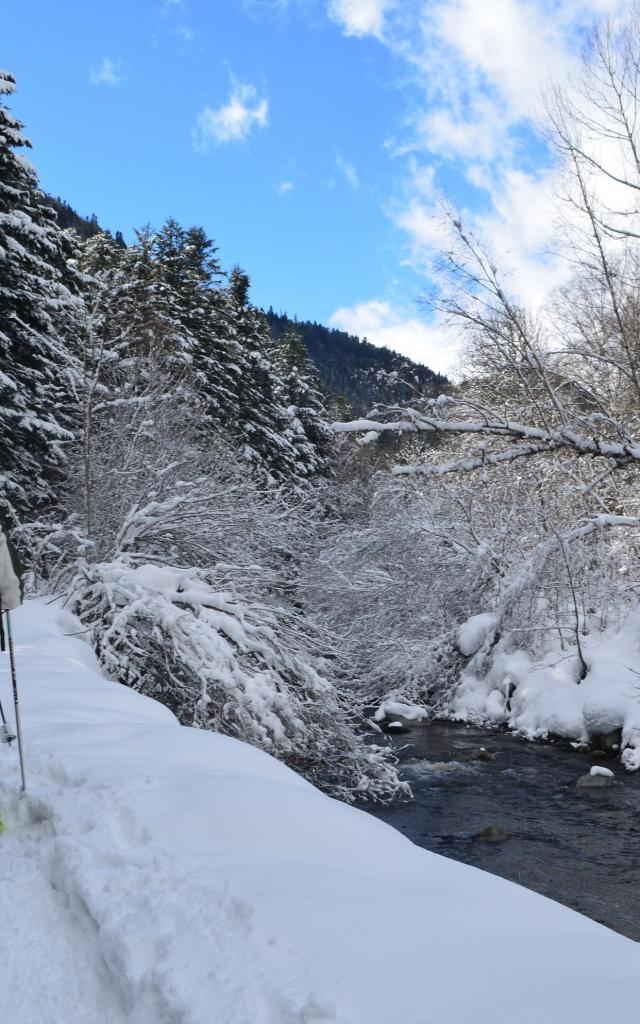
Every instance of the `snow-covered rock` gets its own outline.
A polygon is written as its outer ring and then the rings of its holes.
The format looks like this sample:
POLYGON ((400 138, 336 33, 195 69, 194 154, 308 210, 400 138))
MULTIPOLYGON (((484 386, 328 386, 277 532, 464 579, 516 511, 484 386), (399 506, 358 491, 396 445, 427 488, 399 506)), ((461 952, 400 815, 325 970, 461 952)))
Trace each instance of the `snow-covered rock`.
MULTIPOLYGON (((637 1022, 640 951, 638 945, 563 907, 494 876, 423 851, 375 818, 328 798, 270 756, 236 740, 179 725, 161 705, 100 676, 91 649, 77 636, 78 624, 51 606, 28 604, 14 616, 27 760, 27 795, 18 800, 17 751, 0 746, 0 808, 6 826, 0 840, 3 875, 0 887, 0 990, 3 1020, 16 1024, 214 1024, 423 1024, 427 1018, 442 1024, 489 1020, 498 1024, 566 1024, 567 1020, 637 1022)), ((12 705, 7 659, 0 656, 0 694, 6 711, 12 705)))
POLYGON ((395 700, 385 700, 378 708, 375 713, 374 718, 375 722, 381 722, 389 718, 399 716, 408 721, 419 722, 428 719, 428 713, 426 709, 420 706, 402 702, 395 700))
POLYGON ((613 776, 590 772, 580 776, 576 783, 576 788, 597 789, 607 788, 613 785, 614 781, 613 776))

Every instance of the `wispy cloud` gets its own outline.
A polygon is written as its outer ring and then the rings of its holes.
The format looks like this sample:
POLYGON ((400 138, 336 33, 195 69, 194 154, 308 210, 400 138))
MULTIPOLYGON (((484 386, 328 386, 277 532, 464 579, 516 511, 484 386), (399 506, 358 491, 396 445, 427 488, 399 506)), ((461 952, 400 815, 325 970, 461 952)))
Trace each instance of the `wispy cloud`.
POLYGON ((318 0, 236 0, 244 12, 256 20, 268 19, 273 20, 285 20, 294 11, 303 14, 312 24, 316 25, 319 19, 324 18, 324 6, 328 0, 322 0, 321 4, 318 0))
POLYGON ((378 38, 382 37, 386 12, 395 6, 395 0, 330 0, 327 9, 328 16, 341 27, 346 35, 361 37, 370 35, 378 38))
POLYGON ((354 190, 359 189, 361 182, 355 167, 354 164, 338 155, 336 159, 336 167, 343 176, 349 185, 354 190))
POLYGON ((193 134, 195 147, 201 152, 205 152, 211 144, 220 144, 247 139, 256 128, 263 128, 267 125, 269 106, 267 99, 259 95, 254 85, 233 81, 231 92, 226 102, 216 108, 205 106, 198 116, 193 134))
POLYGON ((586 30, 599 15, 618 13, 629 7, 629 0, 462 0, 404 0, 396 4, 334 0, 328 14, 351 34, 374 34, 395 58, 404 61, 407 73, 402 82, 410 99, 389 150, 398 168, 395 200, 385 203, 395 223, 405 234, 409 247, 409 260, 419 272, 430 274, 431 260, 443 237, 436 213, 443 185, 453 200, 462 196, 463 218, 492 244, 496 258, 512 276, 512 283, 523 298, 538 302, 555 277, 558 265, 548 254, 555 222, 553 158, 536 129, 545 119, 543 96, 549 85, 564 81, 577 65, 586 30))
POLYGON ((100 85, 117 86, 123 80, 121 70, 122 66, 122 62, 105 56, 99 65, 92 68, 90 72, 90 80, 93 85, 100 85))
POLYGON ((189 22, 190 10, 190 4, 185 0, 161 0, 158 8, 151 39, 152 45, 157 46, 161 38, 174 37, 178 42, 177 52, 182 56, 190 54, 194 45, 199 41, 198 34, 189 22))
POLYGON ((455 365, 459 354, 445 330, 428 324, 418 316, 417 312, 393 305, 385 301, 373 300, 350 307, 344 307, 336 310, 329 320, 330 325, 368 340, 375 345, 388 347, 430 367, 436 371, 446 373, 455 365))
POLYGON ((195 31, 187 25, 181 24, 175 28, 175 35, 184 43, 192 43, 195 37, 195 31))
POLYGON ((284 180, 279 183, 277 188, 277 192, 279 196, 283 196, 289 193, 294 189, 295 185, 294 181, 288 180, 284 180))
MULTIPOLYGON (((394 192, 382 204, 404 239, 402 258, 427 279, 433 274, 434 258, 449 242, 440 214, 442 192, 462 207, 463 220, 487 241, 498 263, 510 275, 510 283, 523 299, 537 304, 561 278, 560 263, 551 246, 558 210, 556 194, 558 169, 538 129, 545 119, 543 95, 549 85, 564 81, 578 64, 585 34, 595 19, 628 11, 630 0, 453 0, 321 0, 323 13, 348 37, 376 39, 405 69, 401 79, 406 105, 387 147, 396 169, 394 192)), ((459 357, 445 326, 435 318, 425 322, 419 308, 377 299, 336 310, 331 324, 389 346, 441 370, 450 370, 459 357)), ((339 155, 327 187, 335 188, 339 174, 355 190, 361 183, 355 166, 339 155)), ((283 10, 301 0, 243 0, 258 9, 283 10)))
POLYGON ((280 15, 286 12, 290 5, 290 0, 241 0, 241 7, 250 14, 257 17, 280 15))

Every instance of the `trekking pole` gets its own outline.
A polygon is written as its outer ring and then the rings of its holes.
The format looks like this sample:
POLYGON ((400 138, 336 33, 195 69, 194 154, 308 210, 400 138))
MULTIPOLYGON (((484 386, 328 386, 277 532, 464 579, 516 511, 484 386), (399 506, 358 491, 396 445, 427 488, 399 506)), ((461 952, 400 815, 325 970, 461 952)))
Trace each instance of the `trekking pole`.
POLYGON ((7 609, 6 614, 8 643, 11 669, 16 729, 20 763, 21 779, 21 792, 26 792, 26 784, 24 758, 20 718, 15 660, 10 614, 7 609))
MULTIPOLYGON (((10 731, 4 711, 1 699, 0 700, 0 715, 2 722, 2 726, 0 736, 0 743, 6 742, 9 746, 16 736, 10 731)), ((2 616, 1 597, 0 600, 0 651, 6 651, 5 638, 2 620, 2 616)))

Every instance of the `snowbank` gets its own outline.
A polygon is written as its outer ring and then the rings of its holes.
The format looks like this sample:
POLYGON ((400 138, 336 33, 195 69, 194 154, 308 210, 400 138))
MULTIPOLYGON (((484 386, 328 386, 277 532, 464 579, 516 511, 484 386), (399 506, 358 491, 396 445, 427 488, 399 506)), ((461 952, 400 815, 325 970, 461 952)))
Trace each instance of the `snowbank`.
POLYGON ((550 733, 582 743, 621 729, 622 763, 629 769, 640 768, 640 618, 634 614, 621 629, 583 637, 581 643, 588 671, 584 680, 577 684, 579 673, 575 649, 552 649, 543 657, 535 660, 525 652, 498 647, 487 676, 480 678, 474 674, 472 661, 457 690, 452 708, 454 718, 468 721, 504 724, 530 738, 546 738, 550 733))
MULTIPOLYGON (((28 795, 19 801, 16 750, 0 747, 0 804, 6 828, 0 839, 2 858, 0 967, 3 1019, 17 1024, 265 1024, 404 1024, 485 1022, 529 1024, 614 1019, 620 1024, 636 1024, 640 959, 639 946, 554 903, 500 879, 422 851, 377 819, 329 799, 268 755, 232 739, 179 726, 161 705, 100 677, 89 647, 73 634, 78 623, 49 606, 30 604, 14 615, 27 753, 28 795)), ((7 658, 0 659, 2 701, 10 705, 7 658)))

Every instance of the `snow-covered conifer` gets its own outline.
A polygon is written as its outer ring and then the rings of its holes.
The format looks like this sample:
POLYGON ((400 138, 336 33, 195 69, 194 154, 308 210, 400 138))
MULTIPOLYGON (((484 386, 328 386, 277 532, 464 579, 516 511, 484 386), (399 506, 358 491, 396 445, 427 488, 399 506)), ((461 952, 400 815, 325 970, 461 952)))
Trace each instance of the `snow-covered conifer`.
MULTIPOLYGON (((30 145, 22 133, 22 126, 5 105, 0 102, 0 436, 0 510, 13 519, 25 521, 58 504, 68 449, 74 437, 74 394, 77 366, 73 352, 77 343, 79 303, 69 288, 71 276, 66 262, 70 254, 69 246, 38 186, 35 170, 18 151, 30 145)), ((13 95, 16 80, 6 72, 0 72, 0 97, 13 95)))
POLYGON ((278 393, 286 408, 289 419, 289 434, 296 451, 297 474, 303 478, 327 474, 331 467, 331 459, 334 443, 326 418, 325 403, 319 379, 301 334, 295 328, 293 324, 288 324, 281 341, 272 349, 272 357, 280 378, 278 393))
POLYGON ((294 484, 298 476, 296 451, 290 436, 288 413, 278 393, 280 381, 269 354, 269 332, 261 314, 249 301, 249 277, 237 267, 231 273, 225 299, 229 330, 238 347, 238 364, 241 369, 235 399, 236 403, 233 414, 234 434, 248 463, 261 477, 274 483, 294 484))

